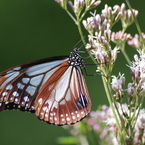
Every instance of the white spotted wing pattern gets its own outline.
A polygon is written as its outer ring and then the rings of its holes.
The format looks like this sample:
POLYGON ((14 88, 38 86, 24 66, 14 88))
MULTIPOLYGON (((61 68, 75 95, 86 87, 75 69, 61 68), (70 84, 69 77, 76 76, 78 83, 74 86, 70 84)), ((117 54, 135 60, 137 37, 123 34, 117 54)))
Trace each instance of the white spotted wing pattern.
POLYGON ((0 73, 0 111, 15 109, 20 109, 18 110, 25 111, 35 113, 39 119, 51 124, 58 125, 64 125, 73 124, 79 121, 85 117, 90 111, 91 107, 91 101, 89 95, 84 78, 81 71, 81 67, 83 67, 83 61, 76 51, 75 49, 73 52, 71 52, 69 57, 67 56, 52 57, 28 63, 14 67, 0 73))

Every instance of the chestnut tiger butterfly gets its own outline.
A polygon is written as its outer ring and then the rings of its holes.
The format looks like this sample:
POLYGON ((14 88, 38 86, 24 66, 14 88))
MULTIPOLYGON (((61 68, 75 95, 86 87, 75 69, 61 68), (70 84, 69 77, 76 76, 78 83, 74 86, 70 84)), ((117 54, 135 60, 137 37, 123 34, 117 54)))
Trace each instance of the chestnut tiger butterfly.
POLYGON ((69 56, 65 56, 51 57, 31 62, 13 67, 0 73, 0 111, 16 109, 28 112, 35 113, 38 118, 50 124, 59 125, 68 125, 73 124, 79 121, 88 115, 90 111, 91 107, 91 102, 86 84, 82 72, 82 68, 85 68, 84 63, 82 57, 77 53, 79 53, 78 49, 74 49, 69 56))

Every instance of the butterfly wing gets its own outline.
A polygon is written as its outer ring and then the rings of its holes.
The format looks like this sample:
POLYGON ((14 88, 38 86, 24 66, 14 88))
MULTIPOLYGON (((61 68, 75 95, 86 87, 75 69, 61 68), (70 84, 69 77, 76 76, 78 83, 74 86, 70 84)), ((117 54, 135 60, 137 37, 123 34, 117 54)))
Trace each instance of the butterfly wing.
POLYGON ((75 123, 83 118, 87 115, 91 108, 91 103, 87 88, 81 70, 80 66, 70 66, 68 62, 68 58, 66 56, 62 57, 54 57, 37 61, 36 61, 15 67, 0 73, 0 111, 8 109, 17 109, 30 112, 35 112, 38 118, 48 123, 59 125, 71 124, 75 123))
POLYGON ((64 62, 67 57, 65 56, 61 56, 63 57, 52 57, 35 61, 21 65, 14 67, 0 73, 0 111, 1 111, 9 109, 18 109, 24 111, 30 111, 34 112, 34 102, 40 88, 46 80, 46 76, 51 75, 56 68, 62 63, 64 62))
POLYGON ((36 115, 42 120, 52 124, 59 125, 73 124, 79 121, 85 117, 90 111, 91 107, 91 103, 87 88, 80 67, 68 66, 67 61, 66 61, 56 70, 46 82, 41 89, 36 99, 35 103, 34 108, 36 108, 36 115))

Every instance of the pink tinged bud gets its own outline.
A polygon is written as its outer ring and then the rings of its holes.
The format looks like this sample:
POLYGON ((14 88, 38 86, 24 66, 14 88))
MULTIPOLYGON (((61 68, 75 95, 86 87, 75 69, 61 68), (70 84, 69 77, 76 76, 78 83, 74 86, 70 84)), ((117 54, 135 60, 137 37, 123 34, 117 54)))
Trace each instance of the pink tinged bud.
POLYGON ((132 17, 132 14, 130 10, 126 10, 126 18, 129 19, 132 17))
POLYGON ((104 9, 102 10, 102 14, 106 17, 108 14, 108 5, 106 4, 104 9))
POLYGON ((85 48, 88 50, 92 48, 93 47, 89 44, 87 44, 85 48))
POLYGON ((74 12, 77 13, 81 13, 79 12, 83 9, 84 5, 84 0, 74 0, 74 12))
POLYGON ((135 16, 139 15, 138 14, 138 11, 134 9, 132 10, 135 16))
POLYGON ((145 123, 145 117, 143 116, 140 117, 140 121, 142 124, 141 125, 145 123))
POLYGON ((115 18, 115 21, 118 21, 122 16, 122 12, 119 12, 115 18))
POLYGON ((139 35, 136 34, 129 42, 128 40, 128 45, 130 45, 137 48, 140 48, 141 44, 140 45, 140 40, 139 35))
POLYGON ((133 79, 138 82, 139 76, 138 78, 139 71, 138 67, 130 67, 132 76, 133 79))
POLYGON ((94 18, 93 16, 93 20, 95 21, 95 24, 99 25, 102 21, 100 15, 97 14, 94 18))
POLYGON ((111 51, 111 60, 114 61, 115 61, 117 57, 118 50, 119 49, 115 48, 111 51))
POLYGON ((108 7, 108 12, 107 17, 111 18, 112 16, 112 8, 110 7, 108 7))
POLYGON ((94 41, 93 38, 89 37, 89 43, 92 45, 94 45, 94 41))
POLYGON ((145 34, 143 32, 142 35, 145 40, 145 34))
POLYGON ((115 91, 117 91, 121 89, 121 84, 119 80, 114 76, 113 77, 111 85, 112 83, 112 89, 115 91))
POLYGON ((135 62, 139 62, 138 54, 137 56, 135 53, 134 58, 135 62))
POLYGON ((133 86, 132 88, 132 83, 129 83, 128 86, 127 90, 128 96, 134 96, 135 92, 135 88, 133 86))
POLYGON ((115 76, 113 76, 112 83, 111 82, 112 86, 112 89, 115 91, 120 93, 120 90, 121 92, 124 87, 125 83, 125 77, 121 76, 120 75, 120 79, 116 79, 118 78, 115 76))
POLYGON ((144 74, 145 72, 145 61, 140 61, 139 64, 140 70, 139 70, 141 74, 144 74))
POLYGON ((122 35, 122 32, 120 31, 117 32, 115 33, 116 32, 112 32, 111 36, 111 40, 115 42, 119 40, 119 42, 122 35))
POLYGON ((140 53, 140 57, 143 63, 144 62, 145 64, 145 54, 141 52, 140 53))
POLYGON ((104 33, 104 35, 109 42, 111 38, 111 30, 105 30, 104 33))
POLYGON ((96 1, 98 2, 92 2, 94 3, 90 5, 97 6, 102 2, 100 1, 96 1))
POLYGON ((125 77, 121 76, 120 79, 120 81, 123 89, 125 86, 125 77))
POLYGON ((54 0, 59 3, 63 3, 63 0, 54 0))
POLYGON ((115 39, 115 32, 112 32, 111 36, 111 40, 114 41, 115 39))
POLYGON ((79 0, 79 5, 80 7, 84 7, 84 0, 79 0))
POLYGON ((121 6, 121 11, 124 12, 126 8, 125 4, 123 2, 121 6))
POLYGON ((85 28, 89 27, 88 26, 88 24, 86 20, 83 20, 82 22, 85 28))
POLYGON ((141 83, 145 82, 145 73, 141 73, 140 76, 140 83, 141 83))
POLYGON ((108 106, 104 105, 102 107, 102 111, 107 111, 108 110, 108 106))
POLYGON ((126 34, 126 39, 124 40, 128 40, 132 39, 132 38, 131 34, 124 33, 126 34))
POLYGON ((73 10, 74 10, 74 6, 72 2, 70 0, 68 3, 73 10))
POLYGON ((118 13, 120 11, 120 7, 117 5, 116 5, 113 7, 114 13, 118 13))
POLYGON ((107 62, 107 53, 104 51, 103 50, 95 52, 95 56, 100 63, 104 63, 107 62))

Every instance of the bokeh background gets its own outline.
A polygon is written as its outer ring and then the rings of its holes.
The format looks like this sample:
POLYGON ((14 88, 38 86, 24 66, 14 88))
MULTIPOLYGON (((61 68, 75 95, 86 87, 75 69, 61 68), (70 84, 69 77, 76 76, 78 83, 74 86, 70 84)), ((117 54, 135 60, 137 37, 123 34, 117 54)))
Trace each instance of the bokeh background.
MULTIPOLYGON (((71 19, 61 7, 53 0, 0 0, 0 72, 8 68, 16 65, 25 63, 30 61, 48 57, 53 56, 64 55, 68 55, 73 48, 76 43, 80 38, 78 33, 77 28, 71 19)), ((27 113, 15 110, 13 111, 5 111, 0 113, 0 145, 19 145, 17 144, 26 145, 56 145, 56 138, 63 136, 69 136, 69 134, 61 127, 50 125, 38 120, 34 114, 27 113)), ((101 80, 101 77, 99 75, 91 77, 85 76, 90 94, 93 103, 92 110, 96 110, 98 106, 104 104, 108 104, 107 100, 101 80)), ((130 3, 132 3, 133 8, 138 9, 139 13, 138 20, 143 31, 145 31, 145 8, 144 10, 145 1, 138 2, 134 0, 130 3)), ((126 66, 126 62, 123 57, 121 53, 120 54, 113 73, 117 76, 118 72, 125 73, 128 82, 130 79, 130 72, 126 66)), ((102 4, 97 8, 97 12, 99 13, 106 3, 112 6, 116 4, 120 4, 125 1, 102 0, 102 4)), ((95 68, 92 66, 86 66, 90 74, 95 73, 95 68)), ((131 59, 135 51, 131 48, 127 46, 127 51, 130 55, 131 59)), ((135 27, 133 24, 128 30, 133 34, 137 32, 135 27)), ((119 26, 114 29, 119 30, 119 26)))

